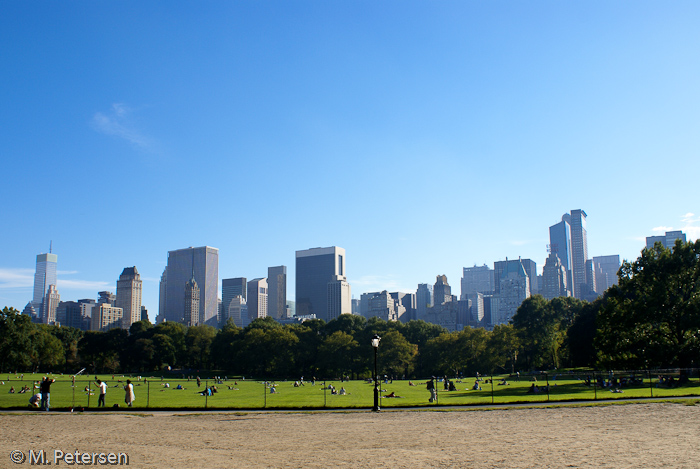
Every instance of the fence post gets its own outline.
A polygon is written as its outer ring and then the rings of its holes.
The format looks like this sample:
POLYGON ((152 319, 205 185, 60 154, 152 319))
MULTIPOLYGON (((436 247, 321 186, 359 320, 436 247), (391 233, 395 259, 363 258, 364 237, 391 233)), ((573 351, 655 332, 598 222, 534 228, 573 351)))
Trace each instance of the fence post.
POLYGON ((597 400, 597 380, 595 370, 593 373, 594 395, 594 400, 597 400))
POLYGON ((324 381, 324 408, 326 407, 327 397, 326 392, 327 394, 327 387, 325 379, 324 381))
POLYGON ((90 381, 88 381, 87 388, 88 389, 87 394, 88 398, 87 402, 87 406, 89 409, 90 401, 90 381))
POLYGON ((491 372, 491 390, 492 404, 494 404, 494 390, 493 379, 493 375, 491 372))
POLYGON ((209 395, 208 386, 208 380, 206 380, 205 383, 205 409, 209 408, 208 407, 208 393, 209 395))
POLYGON ((150 406, 150 381, 147 381, 147 408, 151 407, 150 406))
POLYGON ((266 404, 267 386, 266 381, 263 381, 263 386, 264 402, 264 406, 262 407, 266 408, 266 404))
POLYGON ((547 390, 547 400, 549 403, 550 399, 550 393, 548 377, 548 373, 546 371, 545 373, 546 382, 547 390))
POLYGON ((652 371, 648 370, 648 374, 650 385, 650 395, 653 399, 653 385, 651 376, 651 372, 652 371))

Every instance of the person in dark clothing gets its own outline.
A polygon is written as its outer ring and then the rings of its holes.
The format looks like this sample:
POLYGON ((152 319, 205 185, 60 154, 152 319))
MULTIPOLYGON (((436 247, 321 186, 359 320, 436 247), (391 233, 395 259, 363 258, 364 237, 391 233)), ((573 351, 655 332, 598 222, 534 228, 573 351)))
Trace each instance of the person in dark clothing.
POLYGON ((50 387, 53 382, 55 382, 55 379, 49 379, 48 377, 44 376, 42 381, 40 385, 41 401, 41 410, 49 411, 50 405, 50 387))

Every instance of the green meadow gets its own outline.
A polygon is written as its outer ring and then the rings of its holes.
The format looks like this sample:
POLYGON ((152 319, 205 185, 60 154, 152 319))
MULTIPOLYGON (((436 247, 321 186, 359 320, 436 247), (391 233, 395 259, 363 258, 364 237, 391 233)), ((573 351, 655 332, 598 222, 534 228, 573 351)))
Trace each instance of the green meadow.
MULTIPOLYGON (((106 409, 111 410, 116 403, 121 410, 126 409, 123 386, 128 378, 132 380, 136 397, 133 408, 138 409, 278 409, 371 408, 373 404, 373 384, 361 380, 305 382, 303 386, 294 387, 294 381, 275 381, 267 382, 240 378, 229 378, 220 382, 212 378, 202 380, 199 388, 195 380, 155 376, 127 376, 97 375, 109 385, 106 397, 106 409), (206 386, 216 386, 217 392, 209 396, 200 395, 206 386), (333 385, 338 391, 344 386, 347 395, 333 394, 327 385, 333 385), (271 393, 270 385, 275 387, 275 393, 271 393)), ((517 403, 539 403, 584 400, 651 397, 700 396, 700 384, 695 376, 681 387, 660 386, 656 379, 632 386, 622 387, 620 393, 613 393, 607 388, 585 385, 581 376, 567 374, 563 376, 549 376, 549 393, 546 380, 530 381, 530 377, 515 381, 506 375, 494 377, 492 385, 489 377, 479 382, 481 390, 472 390, 475 379, 454 380, 456 391, 443 390, 443 382, 438 382, 438 404, 428 402, 430 395, 425 380, 399 380, 381 384, 380 406, 384 408, 399 407, 423 407, 517 403), (527 392, 534 383, 541 389, 538 393, 527 392), (504 377, 508 384, 499 384, 504 377), (383 397, 392 393, 397 397, 383 397)), ((93 379, 88 382, 83 375, 77 378, 73 387, 70 376, 48 375, 57 380, 51 387, 51 409, 66 410, 74 407, 96 410, 99 390, 93 379)), ((29 398, 37 391, 42 374, 11 375, 0 376, 4 384, 0 385, 0 409, 28 408, 29 398), (24 385, 33 390, 22 394, 18 392, 24 385), (15 393, 9 393, 11 387, 15 387, 15 393)))

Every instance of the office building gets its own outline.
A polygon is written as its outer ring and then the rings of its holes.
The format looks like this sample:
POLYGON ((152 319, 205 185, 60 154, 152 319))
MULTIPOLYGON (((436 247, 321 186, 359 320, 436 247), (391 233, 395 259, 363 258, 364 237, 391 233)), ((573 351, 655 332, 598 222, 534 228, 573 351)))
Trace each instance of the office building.
POLYGON ((192 247, 168 252, 167 267, 161 279, 161 306, 157 322, 169 321, 182 322, 185 316, 185 286, 193 277, 199 289, 199 322, 217 327, 218 309, 218 249, 211 247, 205 246, 195 248, 192 247))
POLYGON ((251 322, 258 318, 265 318, 268 314, 268 283, 266 278, 258 278, 252 280, 247 283, 247 297, 248 317, 250 322, 251 322))
POLYGON ((571 227, 572 271, 572 285, 574 296, 583 300, 583 292, 591 289, 587 286, 586 262, 588 259, 587 234, 586 222, 587 216, 585 211, 578 209, 576 210, 571 210, 571 219, 570 223, 571 227))
POLYGON ((385 321, 395 321, 398 319, 394 300, 386 290, 373 295, 372 297, 368 299, 368 311, 366 318, 377 317, 385 321))
POLYGON ((187 326, 196 326, 204 322, 200 309, 201 291, 193 275, 191 279, 185 284, 184 291, 184 312, 181 322, 187 326))
POLYGON ((548 300, 559 297, 566 297, 571 296, 568 287, 568 275, 566 269, 557 254, 552 251, 546 261, 543 270, 543 291, 540 293, 548 300))
POLYGON ((228 306, 225 310, 224 316, 222 319, 223 324, 226 324, 231 319, 237 327, 247 327, 250 323, 246 301, 246 299, 241 295, 237 295, 231 299, 228 306))
POLYGON ((686 234, 681 231, 671 231, 666 233, 662 236, 656 236, 646 237, 646 248, 649 249, 653 247, 656 242, 660 242, 663 246, 669 249, 673 249, 674 246, 677 239, 679 239, 684 243, 686 243, 686 234))
POLYGON ((608 289, 612 286, 618 284, 618 272, 621 265, 619 255, 609 255, 607 256, 597 256, 593 257, 593 261, 597 266, 596 273, 596 290, 599 294, 603 294, 608 289))
POLYGON ((412 319, 416 319, 416 295, 412 293, 394 292, 389 294, 395 301, 397 316, 398 320, 405 323, 412 319), (403 307, 403 312, 398 306, 403 307))
POLYGON ((530 279, 522 262, 518 261, 510 261, 506 260, 500 279, 499 296, 499 308, 497 314, 492 310, 491 324, 494 326, 500 324, 507 324, 514 315, 523 301, 531 295, 530 288, 530 279))
POLYGON ((43 253, 36 256, 36 267, 34 281, 33 297, 31 304, 35 311, 37 318, 41 318, 42 322, 47 323, 44 319, 44 315, 41 308, 44 302, 44 298, 48 290, 50 285, 57 285, 57 255, 52 253, 43 253))
MULTIPOLYGON (((494 262, 494 275, 495 281, 494 290, 496 294, 500 293, 500 281, 504 273, 507 269, 508 264, 511 263, 519 264, 522 266, 528 277, 530 286, 537 283, 537 267, 535 262, 529 259, 508 260, 507 257, 505 261, 498 261, 494 262)), ((530 293, 534 294, 531 288, 530 293)))
POLYGON ((480 293, 488 293, 494 291, 494 270, 489 268, 487 265, 479 266, 472 267, 467 267, 463 268, 463 276, 461 280, 461 299, 466 299, 468 295, 479 292, 480 293))
POLYGON ((328 295, 327 300, 328 310, 327 321, 330 321, 339 317, 343 314, 351 314, 351 291, 349 283, 342 276, 337 276, 337 278, 327 284, 327 291, 328 295))
POLYGON ((567 275, 567 288, 570 294, 569 296, 573 296, 572 275, 572 266, 571 229, 570 225, 571 215, 566 213, 562 218, 561 222, 549 227, 550 242, 548 249, 550 253, 555 253, 564 267, 567 275))
POLYGON ((426 320, 427 309, 433 306, 433 286, 428 284, 418 284, 416 295, 416 319, 422 320, 426 320))
POLYGON ((105 332, 111 329, 122 327, 123 310, 108 303, 98 303, 92 310, 92 330, 105 332))
POLYGON ((57 323, 56 318, 56 314, 60 301, 60 296, 55 284, 50 284, 43 299, 42 310, 42 323, 47 324, 54 325, 57 323))
MULTIPOLYGON (((308 316, 315 315, 316 318, 328 321, 331 314, 328 302, 328 283, 340 280, 347 281, 345 268, 346 260, 345 249, 336 246, 324 248, 314 248, 306 250, 296 251, 296 316, 308 316)), ((351 312, 348 306, 347 312, 351 312)))
POLYGON ((96 301, 93 299, 82 299, 77 301, 80 309, 81 322, 82 326, 81 329, 85 331, 91 330, 92 326, 92 314, 93 310, 96 305, 96 301))
POLYGON ((148 315, 148 312, 146 307, 142 305, 140 309, 140 320, 150 322, 148 315))
POLYGON ((437 275, 436 278, 436 282, 433 287, 433 296, 434 306, 438 306, 441 304, 452 301, 451 287, 448 283, 446 275, 437 275))
POLYGON ((277 319, 281 319, 286 317, 287 283, 287 266, 278 266, 276 267, 269 267, 267 280, 268 284, 268 310, 267 315, 277 319))
POLYGON ((223 326, 228 320, 229 316, 227 311, 232 300, 237 297, 241 297, 244 305, 246 303, 247 293, 247 278, 243 277, 236 278, 222 279, 222 310, 221 325, 223 326))
POLYGON ((370 300, 381 292, 368 292, 361 294, 360 300, 360 314, 366 318, 371 317, 369 312, 370 308, 370 300))
POLYGON ((116 299, 116 306, 122 308, 123 312, 123 327, 128 330, 133 323, 141 320, 142 284, 139 274, 135 266, 124 268, 117 282, 116 299))

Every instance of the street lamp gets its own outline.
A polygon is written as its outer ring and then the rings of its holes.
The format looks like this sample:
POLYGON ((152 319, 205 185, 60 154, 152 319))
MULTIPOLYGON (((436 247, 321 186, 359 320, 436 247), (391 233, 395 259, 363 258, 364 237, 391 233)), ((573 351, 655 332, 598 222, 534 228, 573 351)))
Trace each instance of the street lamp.
POLYGON ((376 334, 371 338, 371 344, 374 349, 374 402, 373 411, 380 411, 379 402, 378 376, 377 367, 377 352, 381 338, 376 334))

